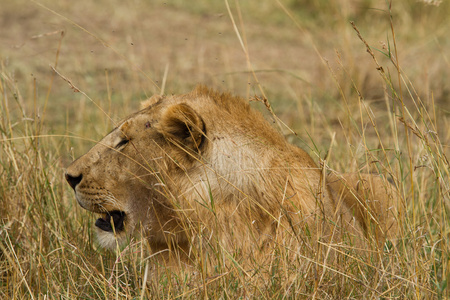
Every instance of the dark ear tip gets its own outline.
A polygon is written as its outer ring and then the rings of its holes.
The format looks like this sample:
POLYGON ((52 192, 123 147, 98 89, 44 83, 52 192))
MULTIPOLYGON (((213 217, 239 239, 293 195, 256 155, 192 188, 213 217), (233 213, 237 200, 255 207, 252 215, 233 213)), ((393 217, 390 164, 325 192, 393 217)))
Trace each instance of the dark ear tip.
POLYGON ((163 114, 161 122, 161 127, 164 135, 174 141, 193 150, 197 151, 199 146, 203 144, 205 127, 203 120, 195 110, 185 103, 181 103, 170 106, 163 114))

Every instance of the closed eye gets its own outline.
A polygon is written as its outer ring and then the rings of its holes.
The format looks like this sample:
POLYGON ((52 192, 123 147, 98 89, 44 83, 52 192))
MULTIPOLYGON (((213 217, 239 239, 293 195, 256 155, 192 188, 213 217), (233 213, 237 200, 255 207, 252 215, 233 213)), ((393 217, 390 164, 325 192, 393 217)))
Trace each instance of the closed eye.
POLYGON ((120 150, 126 146, 129 142, 129 140, 128 139, 124 139, 120 141, 115 147, 115 149, 120 150))

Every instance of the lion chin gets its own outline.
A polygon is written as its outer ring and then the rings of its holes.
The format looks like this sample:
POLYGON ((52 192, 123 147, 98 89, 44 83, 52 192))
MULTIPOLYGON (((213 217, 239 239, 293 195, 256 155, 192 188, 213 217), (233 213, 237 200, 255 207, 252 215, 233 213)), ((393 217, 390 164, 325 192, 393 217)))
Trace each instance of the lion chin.
POLYGON ((117 248, 121 248, 126 244, 128 240, 127 235, 124 231, 117 233, 113 233, 102 230, 97 228, 96 233, 97 240, 100 246, 104 248, 112 249, 117 248))
POLYGON ((155 96, 146 101, 141 110, 129 116, 85 154, 68 166, 65 178, 75 192, 79 204, 84 208, 100 215, 95 224, 100 245, 109 248, 121 246, 139 227, 153 249, 180 249, 189 256, 197 246, 203 249, 221 248, 247 256, 274 251, 282 245, 296 253, 296 249, 317 249, 308 245, 340 244, 347 243, 353 246, 382 245, 386 239, 395 238, 397 234, 400 202, 397 190, 384 176, 372 174, 324 172, 305 151, 289 143, 244 99, 200 86, 186 95, 155 96))

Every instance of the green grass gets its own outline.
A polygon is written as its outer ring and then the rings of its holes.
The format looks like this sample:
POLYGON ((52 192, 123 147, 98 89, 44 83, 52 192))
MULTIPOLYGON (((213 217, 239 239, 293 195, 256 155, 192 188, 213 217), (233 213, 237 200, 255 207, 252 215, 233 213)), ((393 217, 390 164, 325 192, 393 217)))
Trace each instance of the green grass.
MULTIPOLYGON (((47 0, 35 2, 2 0, 1 8, 0 60, 0 298, 84 298, 89 299, 142 298, 314 298, 325 299, 350 298, 445 298, 449 296, 447 285, 449 278, 449 165, 450 119, 449 50, 450 4, 445 0, 437 6, 413 0, 389 3, 368 0, 362 1, 271 1, 238 3, 229 0, 230 10, 239 34, 234 30, 225 2, 198 1, 194 4, 177 1, 89 1, 75 5, 47 0), (116 121, 137 109, 140 101, 161 90, 163 81, 165 93, 184 93, 201 83, 249 98, 266 95, 277 116, 294 131, 281 126, 288 139, 308 151, 315 160, 334 170, 352 172, 360 170, 390 174, 400 192, 405 209, 400 240, 388 247, 379 261, 348 258, 336 266, 323 266, 306 258, 290 261, 280 252, 268 280, 258 284, 258 278, 248 278, 231 257, 219 249, 211 250, 211 259, 219 262, 217 269, 205 271, 201 265, 194 265, 196 272, 176 273, 157 267, 144 240, 136 239, 123 249, 114 251, 98 249, 93 232, 93 216, 79 207, 70 188, 64 180, 64 168, 110 130, 116 121), (349 22, 353 20, 361 35, 361 40, 349 22), (80 90, 76 93, 62 76, 80 90), (377 61, 368 53, 365 40, 377 61), (55 65, 60 75, 55 74, 50 67, 55 65), (146 270, 151 273, 144 286, 146 270), (244 54, 239 37, 249 55, 244 54)), ((263 112, 265 105, 254 103, 263 112)))

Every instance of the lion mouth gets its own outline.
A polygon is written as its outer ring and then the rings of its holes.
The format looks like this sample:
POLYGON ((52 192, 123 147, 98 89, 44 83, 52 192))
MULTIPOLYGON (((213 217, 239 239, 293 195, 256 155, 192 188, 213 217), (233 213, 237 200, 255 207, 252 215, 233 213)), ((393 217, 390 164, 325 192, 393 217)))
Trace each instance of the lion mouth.
POLYGON ((125 212, 116 210, 115 211, 107 212, 104 215, 104 216, 96 220, 95 225, 95 226, 104 231, 110 232, 114 232, 115 231, 116 233, 124 230, 124 226, 125 212))

